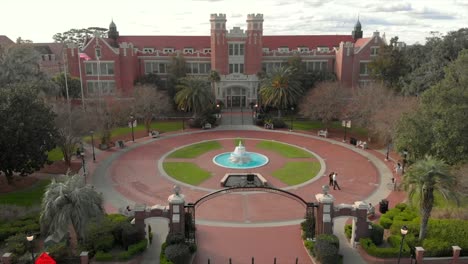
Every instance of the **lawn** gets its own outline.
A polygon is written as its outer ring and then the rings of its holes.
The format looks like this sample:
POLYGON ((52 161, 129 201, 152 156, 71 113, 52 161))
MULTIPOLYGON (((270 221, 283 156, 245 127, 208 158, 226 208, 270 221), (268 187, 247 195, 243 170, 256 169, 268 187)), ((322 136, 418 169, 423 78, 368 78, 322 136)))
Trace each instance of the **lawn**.
POLYGON ((207 179, 211 177, 211 173, 202 169, 195 164, 188 162, 164 162, 163 167, 167 174, 171 177, 179 181, 189 184, 194 185, 198 185, 207 179))
POLYGON ((278 153, 286 158, 307 158, 314 157, 310 153, 302 149, 296 147, 281 143, 272 141, 260 141, 256 146, 256 147, 261 149, 273 151, 278 153))
POLYGON ((273 172, 272 175, 284 183, 290 186, 299 184, 308 181, 316 176, 320 169, 320 162, 288 162, 284 167, 280 169, 273 172))
POLYGON ((48 160, 53 162, 58 161, 63 159, 63 154, 60 148, 58 147, 55 148, 48 152, 48 160))
MULTIPOLYGON (((293 125, 293 129, 296 130, 316 130, 325 129, 325 124, 319 121, 303 120, 294 120, 293 125)), ((347 132, 350 133, 356 134, 362 136, 366 136, 368 131, 364 128, 356 127, 351 126, 353 127, 347 129, 347 132)), ((330 123, 329 128, 331 129, 342 130, 344 133, 344 129, 341 124, 341 121, 334 121, 330 123)), ((289 127, 290 123, 290 119, 289 118, 285 118, 284 120, 288 125, 289 127)))
MULTIPOLYGON (((151 130, 159 131, 160 133, 181 130, 182 128, 182 123, 179 121, 156 121, 151 123, 151 130)), ((126 127, 121 127, 113 129, 111 133, 111 139, 112 139, 119 136, 131 134, 132 130, 131 127, 125 126, 126 127)), ((146 129, 143 123, 141 123, 134 127, 134 132, 145 131, 146 129)), ((91 136, 86 136, 82 138, 87 142, 91 142, 91 136)), ((94 139, 99 141, 100 136, 99 132, 94 135, 94 139)))
POLYGON ((195 158, 202 154, 203 154, 209 151, 222 148, 221 144, 217 141, 206 141, 208 142, 204 142, 191 145, 175 151, 168 156, 168 158, 195 158))
POLYGON ((6 204, 22 206, 29 206, 39 204, 41 203, 43 195, 47 186, 51 182, 48 180, 41 180, 32 186, 26 189, 19 191, 12 192, 3 194, 0 194, 0 204, 6 204))

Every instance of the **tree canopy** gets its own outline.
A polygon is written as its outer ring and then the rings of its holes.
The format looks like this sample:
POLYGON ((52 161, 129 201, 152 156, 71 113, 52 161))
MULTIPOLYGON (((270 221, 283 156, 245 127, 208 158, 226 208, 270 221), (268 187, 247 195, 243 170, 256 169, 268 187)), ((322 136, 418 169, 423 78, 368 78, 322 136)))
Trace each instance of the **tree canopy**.
POLYGON ((135 86, 134 93, 134 102, 133 106, 132 111, 138 119, 143 119, 147 132, 149 132, 151 127, 151 123, 154 118, 160 115, 169 111, 171 106, 170 99, 165 91, 159 91, 156 87, 147 85, 141 85, 135 86))
POLYGON ((40 60, 40 54, 29 45, 11 45, 6 47, 0 46, 0 87, 4 87, 10 85, 21 82, 33 82, 42 81, 45 79, 45 75, 40 70, 39 62, 40 60))
POLYGON ((67 75, 67 79, 65 81, 65 75, 64 73, 60 73, 53 77, 52 80, 55 84, 57 84, 59 88, 60 94, 63 98, 66 98, 66 88, 68 85, 68 89, 69 97, 72 98, 80 98, 81 96, 81 83, 79 78, 73 77, 69 75, 67 75))
POLYGON ((175 102, 178 108, 187 111, 192 111, 196 117, 197 116, 209 109, 213 107, 215 103, 215 99, 213 94, 210 88, 210 83, 208 79, 204 78, 187 77, 180 79, 181 84, 177 85, 177 93, 175 96, 175 102))
POLYGON ((8 89, 9 88, 0 89, 0 119, 3 123, 0 127, 0 170, 7 178, 10 183, 15 172, 25 176, 41 168, 47 161, 48 156, 47 152, 55 148, 56 144, 57 131, 54 125, 54 113, 38 97, 37 90, 25 84, 18 84, 8 89))
POLYGON ((107 28, 95 27, 88 27, 90 28, 75 29, 71 29, 62 33, 57 33, 52 37, 55 42, 62 43, 74 43, 78 44, 79 47, 83 47, 85 43, 86 40, 91 37, 96 33, 102 36, 106 34, 108 30, 107 28))

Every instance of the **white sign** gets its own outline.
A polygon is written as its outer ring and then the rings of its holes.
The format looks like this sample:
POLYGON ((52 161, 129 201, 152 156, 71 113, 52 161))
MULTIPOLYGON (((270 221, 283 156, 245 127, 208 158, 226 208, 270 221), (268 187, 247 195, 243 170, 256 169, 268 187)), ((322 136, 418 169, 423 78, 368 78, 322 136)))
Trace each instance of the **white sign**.
MULTIPOLYGON (((134 120, 133 123, 133 127, 136 127, 137 125, 137 120, 134 120)), ((132 125, 132 122, 130 122, 132 121, 128 122, 128 127, 130 127, 131 129, 132 125)))
POLYGON ((342 123, 343 128, 344 127, 351 128, 351 120, 343 120, 342 123))

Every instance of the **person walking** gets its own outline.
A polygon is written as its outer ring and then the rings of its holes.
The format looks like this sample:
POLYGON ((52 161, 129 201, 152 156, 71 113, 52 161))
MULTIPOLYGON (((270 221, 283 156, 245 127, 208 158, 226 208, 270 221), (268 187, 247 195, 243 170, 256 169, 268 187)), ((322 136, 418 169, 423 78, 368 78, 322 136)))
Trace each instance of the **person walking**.
POLYGON ((337 187, 339 191, 340 189, 341 191, 341 189, 337 181, 337 173, 335 172, 332 177, 333 181, 333 188, 335 191, 337 187))
POLYGON ((333 178, 334 172, 331 172, 329 175, 329 186, 333 186, 333 178))

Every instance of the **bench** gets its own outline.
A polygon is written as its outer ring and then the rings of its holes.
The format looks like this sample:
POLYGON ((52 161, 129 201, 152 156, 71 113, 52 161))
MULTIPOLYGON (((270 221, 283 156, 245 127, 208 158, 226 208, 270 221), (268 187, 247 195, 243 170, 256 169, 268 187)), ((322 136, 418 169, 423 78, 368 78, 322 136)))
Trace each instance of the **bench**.
POLYGON ((328 131, 326 130, 319 130, 317 134, 319 136, 327 138, 328 134, 328 131))
POLYGON ((159 136, 159 132, 157 131, 152 131, 149 133, 149 137, 150 136, 153 138, 157 138, 159 136))
POLYGON ((121 140, 117 141, 117 142, 120 148, 125 148, 125 144, 123 140, 121 140))
POLYGON ((202 127, 204 129, 211 129, 212 127, 213 126, 209 123, 205 123, 202 127))
POLYGON ((356 145, 356 147, 359 147, 363 149, 367 149, 368 147, 368 146, 367 142, 363 141, 358 141, 356 145))
POLYGON ((271 123, 265 123, 264 126, 265 129, 269 129, 273 130, 274 129, 274 125, 271 123))

